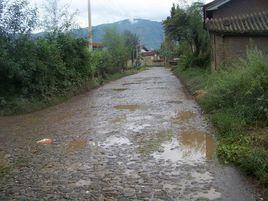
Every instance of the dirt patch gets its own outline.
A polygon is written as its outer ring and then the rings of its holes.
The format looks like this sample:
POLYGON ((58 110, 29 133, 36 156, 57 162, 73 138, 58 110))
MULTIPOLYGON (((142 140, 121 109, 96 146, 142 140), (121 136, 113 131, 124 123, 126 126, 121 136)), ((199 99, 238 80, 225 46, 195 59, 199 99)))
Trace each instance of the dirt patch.
POLYGON ((132 85, 141 84, 136 82, 135 82, 132 82, 128 83, 124 83, 121 85, 125 86, 132 85))
POLYGON ((196 116, 196 114, 194 112, 190 111, 186 111, 179 113, 177 117, 173 119, 175 123, 186 123, 196 116))
POLYGON ((193 95, 194 95, 194 97, 198 99, 203 97, 207 95, 208 94, 207 91, 203 90, 198 90, 196 91, 195 91, 193 95))
POLYGON ((140 107, 142 106, 136 105, 120 105, 113 107, 117 110, 125 110, 134 111, 142 108, 140 107))
POLYGON ((126 88, 116 88, 118 89, 113 89, 113 91, 119 92, 126 91, 128 89, 126 88))
POLYGON ((122 116, 117 117, 112 120, 111 122, 114 124, 121 123, 121 122, 125 122, 127 118, 126 115, 122 115, 122 116))
POLYGON ((265 148, 267 151, 268 149, 268 134, 267 136, 268 131, 268 127, 264 128, 256 129, 255 128, 253 129, 249 132, 250 136, 254 137, 253 138, 253 141, 256 146, 261 146, 265 148))
POLYGON ((74 140, 69 143, 68 146, 68 152, 74 152, 79 151, 86 148, 86 147, 88 143, 88 141, 83 139, 77 139, 79 140, 74 140))

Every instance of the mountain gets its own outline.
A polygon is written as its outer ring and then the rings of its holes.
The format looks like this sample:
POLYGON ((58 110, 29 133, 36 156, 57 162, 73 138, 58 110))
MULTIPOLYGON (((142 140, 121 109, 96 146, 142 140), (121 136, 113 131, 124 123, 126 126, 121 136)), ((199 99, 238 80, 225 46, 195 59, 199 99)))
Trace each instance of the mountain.
MULTIPOLYGON (((129 20, 125 20, 109 24, 104 24, 93 27, 93 41, 96 42, 101 42, 106 29, 114 27, 119 31, 122 32, 126 30, 138 35, 142 44, 146 46, 147 48, 152 49, 159 49, 163 40, 164 36, 164 33, 162 23, 160 22, 153 21, 141 19, 134 19, 133 21, 129 20)), ((73 32, 76 37, 81 38, 87 38, 88 32, 87 28, 82 28, 78 29, 73 31, 73 32)))

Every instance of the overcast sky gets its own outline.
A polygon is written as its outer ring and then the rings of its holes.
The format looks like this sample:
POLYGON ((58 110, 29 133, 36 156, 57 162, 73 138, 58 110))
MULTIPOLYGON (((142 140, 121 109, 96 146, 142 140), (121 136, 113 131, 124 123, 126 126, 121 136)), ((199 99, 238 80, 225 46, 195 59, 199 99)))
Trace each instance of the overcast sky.
MULTIPOLYGON (((92 8, 92 21, 93 25, 97 25, 105 23, 110 23, 125 19, 130 19, 139 18, 152 20, 157 21, 161 21, 169 15, 172 4, 184 1, 188 3, 192 2, 192 0, 91 0, 92 8)), ((78 10, 78 14, 77 19, 78 22, 81 27, 87 27, 87 0, 59 0, 64 4, 69 3, 72 10, 78 10)), ((33 3, 40 8, 44 0, 29 0, 33 3)), ((212 0, 202 0, 206 2, 210 2, 212 0)))

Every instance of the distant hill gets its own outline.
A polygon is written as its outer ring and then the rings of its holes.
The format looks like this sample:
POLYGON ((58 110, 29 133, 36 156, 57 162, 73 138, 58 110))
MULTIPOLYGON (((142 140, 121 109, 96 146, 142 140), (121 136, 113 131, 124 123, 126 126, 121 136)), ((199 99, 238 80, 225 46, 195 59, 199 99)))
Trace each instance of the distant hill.
MULTIPOLYGON (((132 21, 128 20, 125 20, 109 24, 104 24, 93 27, 93 41, 96 42, 101 42, 106 29, 108 28, 115 27, 118 31, 122 32, 126 30, 138 35, 141 41, 141 43, 150 49, 159 49, 163 40, 164 35, 163 30, 162 23, 160 22, 153 21, 141 19, 136 19, 132 21)), ((87 28, 79 28, 81 29, 74 30, 73 32, 77 38, 87 38, 88 32, 87 28)))

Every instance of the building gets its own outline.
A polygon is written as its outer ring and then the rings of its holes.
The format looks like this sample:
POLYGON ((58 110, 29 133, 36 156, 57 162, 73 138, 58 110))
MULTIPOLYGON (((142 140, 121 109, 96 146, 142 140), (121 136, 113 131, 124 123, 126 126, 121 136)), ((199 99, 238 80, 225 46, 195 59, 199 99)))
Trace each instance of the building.
MULTIPOLYGON (((92 46, 94 50, 98 49, 102 49, 105 47, 100 43, 93 42, 92 45, 92 46)), ((87 41, 86 40, 83 44, 83 45, 88 47, 89 46, 89 42, 87 41)))
POLYGON ((147 66, 164 66, 164 60, 161 58, 160 57, 158 52, 156 51, 150 50, 143 46, 142 46, 140 51, 141 55, 141 61, 142 65, 147 66))
POLYGON ((205 28, 210 32, 212 47, 212 69, 216 70, 223 64, 237 58, 245 56, 248 49, 253 48, 257 48, 264 52, 262 53, 268 54, 268 0, 216 0, 204 6, 204 10, 205 28))

